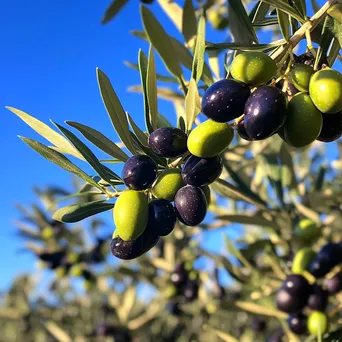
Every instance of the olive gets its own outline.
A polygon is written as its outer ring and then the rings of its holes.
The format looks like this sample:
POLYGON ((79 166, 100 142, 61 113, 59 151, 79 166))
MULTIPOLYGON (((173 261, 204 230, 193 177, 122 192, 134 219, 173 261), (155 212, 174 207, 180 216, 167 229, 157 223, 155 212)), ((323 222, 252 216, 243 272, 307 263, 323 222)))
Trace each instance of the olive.
POLYGON ((182 312, 180 308, 178 303, 173 302, 169 302, 167 305, 167 310, 171 315, 178 316, 182 314, 182 312))
POLYGON ((277 69, 276 63, 269 56, 262 52, 256 51, 249 51, 247 52, 243 52, 237 55, 234 59, 231 65, 230 70, 232 77, 236 80, 243 82, 252 86, 258 86, 266 83, 272 78, 276 75, 277 69))
POLYGON ((308 295, 309 287, 310 286, 306 278, 301 275, 295 274, 290 274, 284 281, 282 285, 282 288, 292 295, 297 296, 302 296, 300 295, 306 296, 308 295))
POLYGON ((179 220, 186 225, 191 226, 195 226, 201 223, 204 219, 206 215, 207 209, 207 204, 205 196, 201 188, 190 185, 186 185, 179 190, 176 195, 175 200, 175 206, 179 220))
POLYGON ((317 138, 317 140, 324 142, 331 142, 336 140, 340 138, 342 134, 342 111, 339 112, 335 114, 330 114, 322 115, 323 119, 323 123, 321 132, 317 138))
POLYGON ((244 126, 249 137, 254 140, 259 140, 267 138, 276 133, 286 120, 287 114, 287 99, 283 92, 277 88, 269 86, 261 86, 254 91, 249 97, 246 103, 245 107, 244 126))
POLYGON ((309 267, 309 271, 313 276, 317 278, 321 278, 328 274, 334 266, 332 264, 331 260, 324 258, 316 256, 316 258, 310 263, 309 267))
POLYGON ((171 274, 170 281, 171 279, 172 284, 176 285, 174 286, 179 286, 184 284, 187 281, 188 277, 186 269, 185 271, 184 263, 181 263, 177 264, 174 270, 171 274))
POLYGON ((320 230, 316 223, 309 219, 304 219, 299 221, 295 228, 295 235, 302 239, 307 241, 311 241, 317 238, 320 234, 320 230))
POLYGON ((208 19, 211 24, 215 29, 220 30, 224 30, 228 25, 228 18, 227 18, 216 10, 211 10, 208 15, 208 19))
POLYGON ((156 154, 162 157, 168 157, 170 158, 180 156, 187 151, 187 136, 181 129, 170 127, 162 127, 152 132, 148 139, 148 144, 151 150, 156 154))
POLYGON ((246 84, 230 79, 223 79, 210 86, 205 93, 202 99, 202 112, 209 118, 218 122, 228 122, 242 115, 244 111, 245 102, 250 94, 250 89, 246 84))
POLYGON ((319 71, 314 74, 311 78, 309 88, 310 95, 312 100, 314 104, 321 112, 326 113, 333 114, 342 111, 342 75, 338 71, 327 68, 319 71))
POLYGON ((150 187, 156 178, 157 174, 157 166, 153 160, 149 156, 145 155, 135 155, 127 160, 124 166, 122 174, 123 179, 126 185, 130 188, 134 190, 142 190, 150 187))
POLYGON ((176 218, 176 213, 174 208, 172 204, 168 201, 163 199, 158 199, 156 200, 152 200, 149 204, 149 213, 148 224, 154 232, 155 231, 160 236, 166 236, 170 234, 173 230, 175 226, 177 217, 176 218))
POLYGON ((190 156, 186 161, 182 171, 182 176, 185 183, 196 186, 202 186, 207 185, 215 181, 221 174, 223 168, 222 159, 220 156, 217 156, 209 158, 201 158, 194 156, 190 156))
POLYGON ((178 190, 183 186, 184 186, 184 182, 181 174, 181 170, 175 168, 173 169, 167 169, 160 174, 155 182, 152 187, 151 191, 153 196, 159 199, 164 199, 169 201, 173 201, 178 190))
POLYGON ((324 284, 327 290, 330 294, 335 294, 341 291, 342 289, 342 272, 338 272, 338 273, 333 276, 333 277, 325 279, 324 284))
POLYGON ((309 88, 310 79, 314 72, 313 68, 311 66, 303 64, 295 64, 290 73, 289 74, 289 81, 300 91, 304 92, 308 92, 309 88))
MULTIPOLYGON (((285 93, 288 97, 292 97, 300 91, 290 82, 288 82, 287 87, 288 88, 284 91, 285 93)), ((278 88, 278 89, 283 90, 284 83, 284 79, 281 80, 274 85, 278 88)))
MULTIPOLYGON (((296 63, 299 63, 311 66, 313 67, 315 63, 316 57, 310 52, 312 51, 308 51, 300 55, 295 58, 296 63)), ((318 69, 321 69, 323 65, 323 64, 328 65, 328 62, 326 57, 324 56, 323 55, 318 65, 318 69)))
POLYGON ((244 119, 243 119, 238 123, 237 128, 237 132, 239 136, 243 139, 248 141, 252 141, 253 140, 248 134, 246 131, 245 126, 244 119))
POLYGON ((307 330, 307 317, 301 313, 295 313, 297 314, 293 314, 288 317, 287 322, 289 328, 294 334, 298 335, 305 334, 307 330))
POLYGON ((251 329, 255 332, 258 333, 265 331, 266 327, 266 321, 258 318, 253 318, 250 325, 251 325, 251 329))
POLYGON ((323 311, 325 310, 328 303, 328 292, 320 287, 319 285, 313 285, 311 288, 309 297, 308 298, 308 307, 312 310, 323 311))
POLYGON ((209 158, 218 155, 226 149, 231 142, 234 136, 234 132, 232 128, 226 123, 219 123, 209 119, 196 127, 190 134, 188 138, 188 149, 190 153, 198 157, 205 158, 209 158))
POLYGON ((290 294, 287 289, 283 288, 280 288, 276 295, 276 305, 279 310, 285 312, 290 313, 294 313, 299 312, 306 306, 307 300, 307 296, 298 295, 300 296, 298 296, 290 294))
POLYGON ((183 294, 186 301, 190 302, 196 299, 198 295, 199 286, 198 285, 197 281, 192 280, 188 280, 184 287, 183 294))
POLYGON ((110 246, 110 250, 113 256, 117 257, 117 258, 125 260, 129 260, 137 258, 146 253, 155 246, 159 239, 159 235, 152 226, 148 225, 145 230, 136 240, 125 241, 120 237, 113 238, 110 246))
POLYGON ((305 93, 297 93, 289 103, 288 110, 288 116, 283 127, 284 136, 287 143, 294 147, 303 147, 313 142, 319 135, 321 131, 323 119, 322 114, 314 105, 309 95, 305 93))
POLYGON ((308 318, 307 327, 311 335, 317 336, 322 335, 326 332, 328 331, 328 318, 326 314, 322 312, 318 311, 313 311, 309 316, 308 318))
POLYGON ((341 262, 342 262, 342 248, 340 244, 336 243, 328 243, 322 247, 318 253, 317 257, 330 259, 333 266, 333 267, 337 265, 341 262))
POLYGON ((116 226, 117 232, 121 239, 125 241, 134 240, 140 236, 144 231, 146 227, 148 219, 148 199, 145 193, 133 190, 126 190, 121 194, 117 200, 113 211, 114 215, 114 222, 116 226))
POLYGON ((308 269, 308 267, 314 258, 315 258, 316 254, 311 248, 301 248, 296 254, 292 262, 292 273, 297 274, 301 274, 308 269))

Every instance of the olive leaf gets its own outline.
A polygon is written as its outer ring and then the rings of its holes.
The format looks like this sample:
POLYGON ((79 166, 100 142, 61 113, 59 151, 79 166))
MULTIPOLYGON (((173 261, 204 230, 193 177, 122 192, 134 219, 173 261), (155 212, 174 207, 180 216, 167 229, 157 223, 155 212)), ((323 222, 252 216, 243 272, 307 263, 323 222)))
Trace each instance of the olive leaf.
POLYGON ((109 155, 120 160, 120 161, 125 162, 129 158, 125 152, 120 149, 117 145, 105 136, 100 132, 88 126, 75 122, 70 121, 66 121, 67 124, 75 128, 87 139, 100 149, 109 155))
POLYGON ((285 319, 289 316, 285 313, 280 311, 273 308, 274 307, 269 307, 255 303, 251 302, 239 301, 237 301, 233 304, 240 309, 253 313, 260 315, 262 315, 279 318, 280 319, 285 319))
POLYGON ((23 141, 49 161, 59 166, 65 170, 72 173, 81 178, 96 188, 97 188, 102 192, 104 191, 102 187, 83 171, 71 162, 70 160, 60 153, 32 139, 27 138, 19 136, 23 141))
POLYGON ((80 159, 84 160, 83 156, 73 147, 67 139, 44 123, 39 120, 20 110, 12 107, 5 107, 15 114, 20 118, 34 130, 40 135, 53 144, 57 147, 62 149, 64 153, 67 153, 76 157, 80 159))
POLYGON ((109 7, 108 7, 102 20, 102 24, 104 24, 108 22, 113 19, 126 4, 127 4, 128 0, 113 0, 109 7))
POLYGON ((253 51, 268 51, 285 44, 287 42, 283 39, 267 44, 251 44, 251 45, 243 43, 216 43, 206 42, 206 49, 209 50, 223 50, 228 49, 232 50, 253 51))
POLYGON ((183 5, 182 22, 182 32, 185 39, 185 41, 190 48, 192 48, 193 44, 193 40, 197 33, 197 23, 195 10, 193 6, 193 1, 191 0, 185 0, 184 7, 183 5))
POLYGON ((199 96, 197 87, 196 82, 193 78, 191 78, 187 94, 185 99, 186 121, 187 132, 190 132, 192 128, 193 123, 196 117, 200 112, 201 111, 200 98, 199 96))
POLYGON ((266 16, 271 6, 261 1, 258 1, 252 9, 249 15, 249 18, 253 24, 256 22, 260 22, 265 19, 266 16))
POLYGON ((152 129, 155 130, 157 126, 158 109, 157 94, 156 73, 156 69, 153 50, 152 46, 150 45, 147 68, 146 81, 147 98, 148 102, 149 112, 149 120, 151 124, 152 129))
MULTIPOLYGON (((174 102, 184 102, 184 96, 178 92, 175 91, 171 89, 164 87, 158 87, 157 90, 157 96, 162 99, 174 102)), ((143 88, 140 86, 132 86, 127 89, 132 92, 137 92, 141 93, 143 92, 143 88)))
POLYGON ((261 0, 264 2, 272 6, 277 9, 282 11, 285 13, 286 13, 297 20, 301 23, 304 23, 305 21, 305 15, 301 15, 298 11, 298 10, 293 7, 286 2, 281 0, 261 0))
POLYGON ((204 66, 205 44, 205 19, 202 15, 199 20, 197 33, 196 40, 195 50, 194 55, 192 67, 192 79, 193 79, 198 83, 202 76, 204 66))
POLYGON ((86 203, 77 204, 71 205, 66 206, 59 209, 53 214, 53 219, 60 222, 71 223, 78 222, 86 218, 97 214, 114 208, 114 204, 110 203, 105 203, 105 200, 97 200, 99 201, 94 201, 86 203))
POLYGON ((277 15, 280 29, 286 41, 290 38, 290 28, 289 30, 290 24, 290 20, 289 16, 285 13, 277 9, 277 15))
POLYGON ((215 335, 225 342, 238 342, 240 341, 231 335, 227 333, 211 327, 207 325, 204 325, 204 329, 209 331, 211 333, 215 335))
POLYGON ((101 70, 97 68, 97 75, 98 83, 102 99, 112 123, 115 130, 122 141, 127 148, 131 153, 136 154, 132 143, 127 120, 124 110, 108 78, 101 70))
POLYGON ((52 321, 46 321, 45 323, 44 321, 44 326, 49 333, 59 342, 71 342, 72 340, 70 336, 61 328, 54 322, 52 321))

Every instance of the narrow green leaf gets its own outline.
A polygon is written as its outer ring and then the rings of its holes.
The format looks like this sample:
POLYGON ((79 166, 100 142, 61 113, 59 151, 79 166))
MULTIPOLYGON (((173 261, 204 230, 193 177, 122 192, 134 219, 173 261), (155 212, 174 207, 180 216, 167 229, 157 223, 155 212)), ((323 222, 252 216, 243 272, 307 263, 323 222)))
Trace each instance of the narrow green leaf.
POLYGON ((160 113, 158 115, 158 128, 163 127, 172 127, 172 125, 167 119, 167 118, 160 113))
POLYGON ((101 178, 110 184, 113 182, 110 176, 117 180, 121 178, 111 171, 111 175, 109 175, 107 168, 101 164, 97 158, 89 148, 75 135, 70 131, 64 127, 56 123, 54 123, 59 130, 66 136, 75 147, 83 156, 90 165, 97 173, 101 178))
POLYGON ((71 342, 72 340, 70 336, 61 328, 54 322, 52 321, 45 321, 44 324, 45 327, 50 334, 59 342, 71 342))
POLYGON ((269 26, 278 25, 278 23, 279 23, 277 18, 266 18, 260 21, 255 21, 253 24, 254 27, 258 27, 269 26))
POLYGON ((294 8, 286 2, 281 0, 261 0, 264 2, 270 5, 275 8, 284 12, 291 16, 297 20, 301 23, 303 23, 305 22, 305 18, 301 16, 299 12, 294 8))
POLYGON ((252 41, 258 44, 258 39, 253 27, 252 23, 247 14, 244 6, 241 0, 230 0, 228 3, 228 20, 230 24, 229 26, 231 33, 235 40, 247 42, 252 41))
MULTIPOLYGON (((184 96, 178 92, 176 92, 172 90, 169 88, 162 87, 158 87, 157 89, 157 93, 158 97, 163 99, 166 100, 174 102, 183 102, 184 100, 184 96)), ((132 92, 137 92, 141 93, 143 92, 143 88, 140 86, 132 86, 127 89, 132 92)))
POLYGON ((97 68, 97 75, 98 83, 102 99, 112 123, 114 128, 122 141, 129 151, 133 154, 135 153, 130 136, 127 119, 123 108, 108 78, 101 70, 97 68))
POLYGON ((12 107, 5 107, 15 114, 40 135, 53 144, 57 147, 61 148, 64 152, 74 156, 80 159, 85 160, 82 156, 70 143, 67 139, 44 123, 39 120, 20 110, 12 107))
POLYGON ((287 42, 283 39, 282 39, 269 44, 255 44, 233 43, 215 43, 207 42, 206 45, 206 49, 209 50, 221 50, 228 49, 232 50, 253 51, 266 51, 271 49, 285 44, 287 42))
POLYGON ((227 342, 238 342, 240 341, 231 335, 227 333, 214 328, 210 327, 207 325, 205 325, 204 328, 206 330, 208 330, 213 334, 220 338, 222 341, 227 342))
POLYGON ((292 6, 296 9, 303 19, 304 18, 305 18, 307 14, 306 12, 307 12, 306 8, 306 4, 305 0, 291 0, 291 2, 292 6))
POLYGON ((126 4, 127 4, 128 0, 114 0, 107 9, 104 16, 102 20, 102 24, 104 24, 108 22, 113 19, 126 4))
POLYGON ((270 7, 269 5, 261 1, 258 1, 251 11, 249 15, 249 19, 251 20, 254 25, 255 22, 259 22, 263 20, 264 20, 269 11, 270 7))
POLYGON ((127 113, 126 112, 128 120, 131 127, 134 133, 138 139, 141 143, 143 145, 147 147, 148 145, 148 138, 146 134, 141 130, 140 129, 135 123, 131 116, 127 113))
POLYGON ((88 126, 75 122, 70 121, 66 121, 67 124, 75 128, 87 139, 100 149, 105 152, 109 155, 120 160, 124 162, 129 158, 125 152, 120 149, 117 145, 105 136, 100 132, 88 126))
POLYGON ((96 188, 103 192, 103 188, 89 176, 76 166, 70 160, 60 153, 32 139, 27 138, 23 137, 20 137, 23 141, 40 154, 46 159, 55 164, 59 166, 65 170, 72 173, 81 178, 96 188))
POLYGON ((178 78, 182 78, 182 71, 179 64, 177 55, 174 50, 170 38, 156 18, 148 8, 144 6, 141 6, 141 15, 143 23, 144 29, 147 35, 149 40, 155 48, 164 62, 167 68, 172 74, 178 78))
POLYGON ((335 62, 337 57, 339 56, 339 52, 341 48, 341 46, 338 40, 335 38, 333 41, 333 42, 329 51, 328 60, 328 65, 332 67, 334 63, 335 62))
POLYGON ((150 46, 148 60, 147 71, 146 82, 147 94, 149 109, 149 120, 151 124, 153 130, 155 130, 157 126, 158 107, 157 98, 157 94, 156 73, 156 69, 154 57, 153 48, 151 44, 150 46))
POLYGON ((290 32, 289 28, 290 24, 289 16, 285 13, 277 9, 277 15, 280 28, 281 31, 285 39, 287 42, 290 37, 290 32))
POLYGON ((321 40, 318 48, 314 67, 316 71, 318 69, 317 68, 322 58, 324 58, 327 54, 329 48, 334 38, 334 35, 331 29, 334 23, 333 24, 333 20, 331 17, 327 16, 324 22, 321 36, 321 40))
POLYGON ((194 9, 192 0, 185 0, 184 7, 183 5, 182 26, 182 32, 185 39, 185 41, 190 48, 191 48, 193 44, 192 42, 197 33, 197 25, 195 9, 194 9))
POLYGON ((252 265, 250 264, 242 254, 235 246, 230 239, 225 234, 224 237, 225 246, 228 252, 234 256, 237 259, 244 265, 244 267, 251 269, 249 270, 253 269, 252 265))
POLYGON ((98 200, 100 201, 95 201, 86 203, 71 205, 66 206, 59 209, 53 214, 53 219, 60 222, 71 223, 77 222, 89 217, 105 211, 113 209, 114 205, 113 203, 107 203, 103 200, 98 200))
POLYGON ((205 19, 202 15, 199 20, 197 33, 195 49, 192 67, 192 78, 198 83, 202 76, 203 69, 204 65, 205 45, 205 19))
POLYGON ((220 220, 247 225, 263 226, 268 227, 274 227, 276 222, 272 222, 268 220, 258 213, 250 215, 251 214, 227 214, 216 216, 215 219, 220 220))
POLYGON ((200 98, 198 92, 197 86, 195 80, 191 78, 187 94, 185 99, 186 121, 187 132, 190 132, 192 128, 193 123, 197 115, 200 113, 201 109, 200 98))
POLYGON ((262 315, 279 318, 280 319, 285 319, 289 316, 287 314, 275 309, 272 307, 266 307, 266 306, 251 302, 240 301, 236 301, 238 302, 235 302, 235 306, 243 310, 260 315, 262 315))

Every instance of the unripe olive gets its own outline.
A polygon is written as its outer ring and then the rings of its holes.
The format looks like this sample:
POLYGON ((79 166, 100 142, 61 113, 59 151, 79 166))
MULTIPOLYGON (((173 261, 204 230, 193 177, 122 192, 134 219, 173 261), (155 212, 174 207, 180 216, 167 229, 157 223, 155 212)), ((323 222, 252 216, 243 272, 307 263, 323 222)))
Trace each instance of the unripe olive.
POLYGON ((224 30, 228 25, 228 19, 220 13, 217 11, 213 10, 212 12, 211 10, 208 16, 208 19, 211 24, 215 29, 220 30, 224 30))
POLYGON ((308 323, 308 329, 311 335, 317 336, 319 335, 323 335, 328 329, 328 318, 326 314, 322 312, 318 311, 314 311, 309 315, 307 325, 308 323))
POLYGON ((297 93, 288 104, 288 115, 285 123, 283 127, 284 140, 291 145, 298 148, 303 147, 313 142, 319 135, 322 128, 323 119, 322 114, 314 105, 309 95, 305 93, 297 93))
POLYGON ((198 157, 205 158, 213 157, 219 154, 225 150, 231 142, 234 136, 234 132, 232 128, 226 123, 219 123, 209 119, 196 127, 190 134, 188 138, 188 149, 190 153, 198 157))
POLYGON ((333 114, 338 112, 342 110, 342 75, 338 71, 327 68, 315 73, 311 78, 309 88, 309 92, 312 100, 314 104, 321 112, 333 114))
POLYGON ((181 170, 175 168, 173 169, 168 169, 162 172, 158 177, 152 187, 152 192, 153 196, 159 199, 164 199, 169 201, 173 201, 177 192, 180 188, 184 186, 184 182, 181 174, 181 170))
POLYGON ((308 269, 308 267, 311 262, 315 257, 316 253, 310 248, 301 248, 296 254, 293 260, 292 265, 292 273, 297 274, 301 274, 308 269))
POLYGON ((309 87, 310 79, 314 71, 312 67, 308 65, 302 64, 295 64, 293 68, 289 74, 289 81, 299 90, 303 92, 307 92, 309 91, 309 87))
POLYGON ((234 79, 248 84, 252 86, 256 86, 261 85, 267 83, 270 79, 276 75, 277 69, 275 61, 270 58, 269 56, 262 52, 256 51, 250 51, 246 52, 243 52, 235 57, 231 65, 230 71, 232 76, 234 79))
POLYGON ((125 241, 134 240, 140 236, 144 231, 146 227, 148 219, 148 199, 145 193, 139 191, 131 190, 126 190, 121 194, 116 202, 114 209, 114 222, 116 226, 117 232, 121 239, 125 241))
POLYGON ((309 219, 304 219, 300 221, 299 222, 295 228, 295 235, 302 239, 307 241, 311 241, 315 239, 319 236, 320 232, 320 230, 317 225, 316 223, 309 219))
POLYGON ((43 229, 41 234, 42 238, 46 240, 51 239, 54 235, 54 231, 52 227, 51 227, 48 226, 43 229))

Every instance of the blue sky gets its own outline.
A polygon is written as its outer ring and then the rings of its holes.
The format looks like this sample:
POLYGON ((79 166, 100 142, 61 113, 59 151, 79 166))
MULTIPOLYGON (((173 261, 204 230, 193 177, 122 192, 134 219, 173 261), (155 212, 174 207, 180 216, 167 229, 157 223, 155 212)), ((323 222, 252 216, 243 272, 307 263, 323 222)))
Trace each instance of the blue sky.
MULTIPOLYGON (((80 122, 100 130, 110 138, 117 139, 102 103, 96 81, 95 68, 100 67, 110 78, 115 89, 125 108, 142 127, 143 122, 142 99, 140 95, 127 93, 126 88, 141 81, 137 72, 124 66, 123 60, 136 62, 139 47, 147 53, 148 45, 128 34, 131 29, 141 29, 139 10, 136 0, 130 2, 116 20, 104 26, 100 22, 109 1, 29 1, 19 0, 12 2, 0 0, 2 11, 0 23, 0 39, 2 43, 0 70, 1 93, 0 100, 0 113, 2 120, 2 143, 0 147, 2 156, 0 212, 1 227, 0 234, 0 267, 2 276, 0 280, 0 289, 9 284, 12 277, 20 272, 33 269, 34 258, 26 253, 17 253, 23 242, 16 237, 13 220, 19 216, 13 205, 16 201, 26 205, 36 200, 32 191, 33 185, 43 186, 54 183, 61 185, 72 183, 70 175, 42 158, 23 143, 16 135, 40 139, 37 134, 3 106, 8 105, 21 109, 45 122, 51 119, 59 123, 68 120, 80 122)), ((160 111, 169 117, 173 107, 165 102, 160 101, 160 111)), ((160 20, 164 21, 165 17, 156 5, 152 7, 160 20)), ((166 21, 166 28, 173 31, 172 24, 166 21)))

